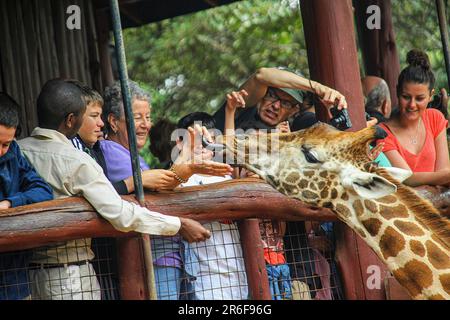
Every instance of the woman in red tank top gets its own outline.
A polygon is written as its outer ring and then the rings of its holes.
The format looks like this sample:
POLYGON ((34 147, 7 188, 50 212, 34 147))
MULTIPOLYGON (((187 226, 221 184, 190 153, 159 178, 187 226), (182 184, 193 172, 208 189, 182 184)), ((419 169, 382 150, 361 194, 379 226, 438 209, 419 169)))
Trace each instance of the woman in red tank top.
POLYGON ((432 97, 435 79, 426 53, 416 50, 411 50, 407 56, 408 66, 400 73, 397 86, 397 94, 399 102, 399 108, 385 124, 381 124, 388 134, 386 138, 377 142, 384 142, 383 151, 393 166, 413 170, 413 175, 404 182, 411 186, 426 185, 443 185, 450 184, 450 163, 446 132, 447 122, 442 113, 434 109, 426 109, 432 97))

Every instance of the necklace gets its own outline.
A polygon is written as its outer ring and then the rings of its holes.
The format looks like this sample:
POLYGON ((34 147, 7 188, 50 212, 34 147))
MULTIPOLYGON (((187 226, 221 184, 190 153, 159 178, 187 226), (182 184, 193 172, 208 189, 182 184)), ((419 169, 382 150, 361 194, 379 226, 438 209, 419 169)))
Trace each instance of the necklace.
POLYGON ((410 139, 410 143, 414 145, 418 144, 417 143, 417 140, 419 132, 420 122, 421 122, 421 118, 419 118, 419 119, 416 131, 416 135, 410 139))

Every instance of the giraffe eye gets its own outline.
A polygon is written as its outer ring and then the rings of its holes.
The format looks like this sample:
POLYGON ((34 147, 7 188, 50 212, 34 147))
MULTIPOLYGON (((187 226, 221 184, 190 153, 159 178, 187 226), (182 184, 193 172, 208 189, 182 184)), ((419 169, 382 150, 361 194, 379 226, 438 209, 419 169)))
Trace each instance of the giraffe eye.
POLYGON ((320 163, 320 162, 315 156, 312 152, 304 147, 302 147, 302 151, 304 154, 306 160, 310 163, 320 163))

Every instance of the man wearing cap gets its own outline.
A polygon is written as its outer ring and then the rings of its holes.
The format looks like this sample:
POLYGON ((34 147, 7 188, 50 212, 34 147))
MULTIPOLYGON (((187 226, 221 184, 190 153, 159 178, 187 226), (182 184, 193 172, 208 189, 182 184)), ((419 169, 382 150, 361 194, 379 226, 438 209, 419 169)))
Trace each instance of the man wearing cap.
MULTIPOLYGON (((332 106, 337 104, 339 108, 346 108, 347 104, 343 95, 337 91, 314 81, 305 78, 298 72, 289 70, 281 68, 259 68, 239 89, 244 90, 249 94, 244 97, 246 107, 236 110, 235 121, 235 127, 240 129, 242 123, 250 121, 259 121, 266 125, 274 128, 280 123, 287 120, 302 110, 303 106, 303 100, 307 91, 311 92, 318 96, 326 106, 332 106)), ((217 124, 217 128, 223 132, 225 119, 225 103, 214 115, 217 124)))

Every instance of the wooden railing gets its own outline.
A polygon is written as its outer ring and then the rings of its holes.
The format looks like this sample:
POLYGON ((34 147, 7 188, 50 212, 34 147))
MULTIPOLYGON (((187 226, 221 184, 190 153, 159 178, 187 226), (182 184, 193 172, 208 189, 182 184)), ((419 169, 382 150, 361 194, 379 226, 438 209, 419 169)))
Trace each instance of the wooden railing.
MULTIPOLYGON (((260 180, 254 179, 241 179, 205 186, 188 187, 173 192, 153 193, 145 193, 145 203, 147 208, 154 211, 169 215, 190 218, 203 222, 224 219, 240 220, 250 218, 265 218, 285 220, 314 220, 333 221, 337 218, 331 210, 324 208, 320 208, 305 204, 297 200, 288 198, 260 180)), ((91 205, 84 198, 70 197, 69 198, 44 202, 12 209, 0 212, 0 252, 24 249, 45 245, 54 242, 75 239, 82 237, 102 237, 107 236, 116 237, 131 236, 116 230, 105 220, 99 216, 91 205)), ((122 196, 126 200, 137 203, 133 196, 122 196)))
MULTIPOLYGON (((261 180, 248 178, 248 179, 233 180, 206 186, 187 187, 173 192, 145 193, 145 204, 148 209, 168 215, 191 218, 201 222, 229 219, 241 221, 239 225, 250 290, 254 299, 267 299, 267 288, 261 286, 265 276, 264 259, 255 259, 255 253, 262 250, 261 244, 255 237, 258 222, 247 219, 256 218, 264 218, 289 221, 337 221, 336 215, 329 209, 316 207, 282 195, 261 180)), ((105 220, 99 216, 91 205, 84 198, 70 197, 65 199, 54 200, 7 210, 0 212, 0 252, 13 251, 43 246, 58 242, 88 237, 114 237, 121 238, 118 242, 119 262, 119 276, 121 284, 121 297, 125 299, 142 299, 145 295, 145 286, 136 285, 145 281, 142 265, 142 249, 139 244, 138 234, 133 232, 125 233, 116 230, 105 220)), ((431 200, 442 213, 450 217, 450 190, 444 187, 427 187, 416 188, 422 195, 431 200)), ((137 203, 133 196, 123 196, 124 199, 137 203)))

